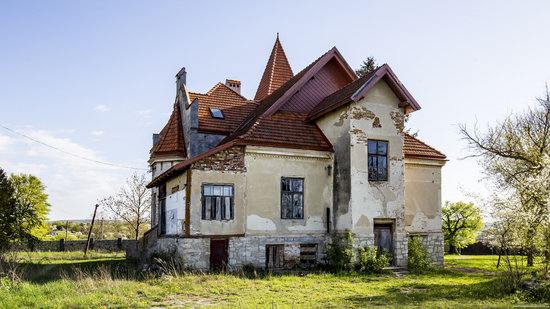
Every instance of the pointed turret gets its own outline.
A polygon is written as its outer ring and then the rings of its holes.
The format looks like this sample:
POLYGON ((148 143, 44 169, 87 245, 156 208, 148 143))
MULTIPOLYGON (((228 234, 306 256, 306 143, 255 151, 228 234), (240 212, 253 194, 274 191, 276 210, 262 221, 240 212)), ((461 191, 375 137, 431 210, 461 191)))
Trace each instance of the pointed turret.
POLYGON ((291 78, 294 76, 279 38, 279 34, 277 32, 277 37, 273 48, 265 69, 254 99, 257 100, 261 100, 272 93, 291 78))
POLYGON ((186 156, 186 152, 184 140, 184 136, 181 118, 180 106, 176 103, 168 122, 159 135, 154 136, 154 145, 151 151, 151 158, 152 162, 156 158, 164 156, 172 156, 181 157, 183 160, 186 156))

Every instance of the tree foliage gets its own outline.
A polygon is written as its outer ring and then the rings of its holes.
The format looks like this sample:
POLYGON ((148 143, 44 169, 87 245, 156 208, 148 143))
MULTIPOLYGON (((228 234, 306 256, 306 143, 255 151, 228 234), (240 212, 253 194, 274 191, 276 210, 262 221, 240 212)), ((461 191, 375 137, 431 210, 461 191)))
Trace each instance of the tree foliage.
POLYGON ((362 77, 377 69, 379 67, 376 62, 375 58, 371 56, 370 56, 365 60, 363 61, 359 69, 358 69, 354 72, 360 77, 362 77))
POLYGON ((458 202, 454 203, 446 202, 442 210, 443 229, 445 241, 449 246, 450 253, 458 253, 458 249, 463 248, 470 244, 474 243, 479 232, 483 227, 483 223, 480 210, 472 203, 458 202))
POLYGON ((28 174, 11 174, 9 179, 14 189, 14 194, 19 203, 32 206, 37 217, 41 224, 35 227, 31 232, 32 235, 39 238, 43 237, 48 233, 47 216, 50 209, 50 205, 48 202, 48 196, 45 192, 45 187, 40 180, 40 179, 35 176, 28 174))
POLYGON ((150 192, 146 187, 147 181, 144 174, 134 174, 127 179, 126 183, 115 196, 110 196, 101 200, 100 205, 104 207, 112 213, 115 217, 124 221, 129 224, 134 232, 135 239, 138 239, 141 234, 145 231, 146 225, 150 219, 150 212, 151 196, 150 192))
POLYGON ((11 181, 7 177, 4 171, 0 168, 0 253, 8 249, 15 243, 26 241, 31 243, 37 239, 33 236, 32 231, 41 225, 42 221, 40 216, 33 205, 30 201, 18 198, 16 190, 11 181))

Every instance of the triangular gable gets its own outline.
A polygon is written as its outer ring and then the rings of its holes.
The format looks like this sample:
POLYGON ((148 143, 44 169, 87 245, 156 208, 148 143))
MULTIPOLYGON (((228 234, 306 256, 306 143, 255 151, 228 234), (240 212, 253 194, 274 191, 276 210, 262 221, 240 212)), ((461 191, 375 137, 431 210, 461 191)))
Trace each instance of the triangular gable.
POLYGON ((357 76, 339 52, 336 47, 334 47, 313 63, 302 76, 271 105, 264 114, 266 116, 270 116, 280 109, 289 99, 304 87, 304 85, 330 61, 334 59, 343 69, 348 75, 351 80, 356 80, 357 76))
POLYGON ((314 120, 350 102, 357 102, 363 98, 380 80, 384 80, 392 90, 401 102, 399 106, 405 108, 405 113, 408 113, 419 110, 421 107, 399 80, 388 64, 385 64, 374 71, 359 79, 327 97, 309 113, 308 121, 314 120))
MULTIPOLYGON (((333 60, 340 66, 345 74, 352 80, 358 79, 354 72, 341 55, 338 50, 334 47, 320 57, 309 65, 274 92, 263 100, 259 102, 258 106, 255 111, 250 114, 239 126, 233 133, 219 143, 222 144, 244 136, 248 133, 251 134, 250 130, 254 130, 260 125, 260 120, 269 118, 276 112, 298 91, 320 70, 330 61, 333 60)), ((329 145, 322 145, 326 148, 329 145)))

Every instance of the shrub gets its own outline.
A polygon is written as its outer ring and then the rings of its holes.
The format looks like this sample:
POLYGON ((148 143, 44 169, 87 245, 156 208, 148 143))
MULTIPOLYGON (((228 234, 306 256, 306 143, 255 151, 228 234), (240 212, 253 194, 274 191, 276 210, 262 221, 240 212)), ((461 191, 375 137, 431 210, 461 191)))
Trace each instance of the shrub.
POLYGON ((431 264, 432 262, 429 254, 422 244, 421 238, 417 236, 412 236, 410 239, 408 246, 408 269, 413 272, 420 272, 428 270, 431 268, 431 264))
POLYGON ((541 282, 535 286, 530 289, 526 291, 526 295, 529 300, 539 301, 544 302, 550 302, 550 282, 541 282))
POLYGON ((390 261, 390 257, 385 254, 378 254, 377 249, 372 246, 366 246, 358 249, 358 260, 356 266, 356 270, 363 273, 369 274, 378 273, 382 272, 383 268, 389 266, 390 261))
POLYGON ((352 270, 355 256, 354 249, 354 240, 351 232, 347 232, 344 234, 334 234, 332 237, 332 242, 328 244, 326 253, 327 257, 328 266, 330 270, 335 271, 348 271, 352 270))

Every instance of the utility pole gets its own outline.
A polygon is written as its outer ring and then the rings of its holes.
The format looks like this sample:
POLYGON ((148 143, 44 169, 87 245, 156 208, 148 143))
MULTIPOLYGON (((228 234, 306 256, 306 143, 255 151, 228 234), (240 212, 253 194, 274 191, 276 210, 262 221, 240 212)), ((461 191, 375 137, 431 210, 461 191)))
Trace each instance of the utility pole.
POLYGON ((65 228, 66 232, 65 240, 69 240, 67 239, 68 237, 68 226, 69 222, 67 219, 66 224, 65 228))
POLYGON ((96 204, 95 207, 92 219, 91 224, 88 235, 86 245, 84 250, 84 254, 86 255, 89 247, 92 230, 94 223, 96 215, 97 210, 99 206, 99 204, 96 204))

